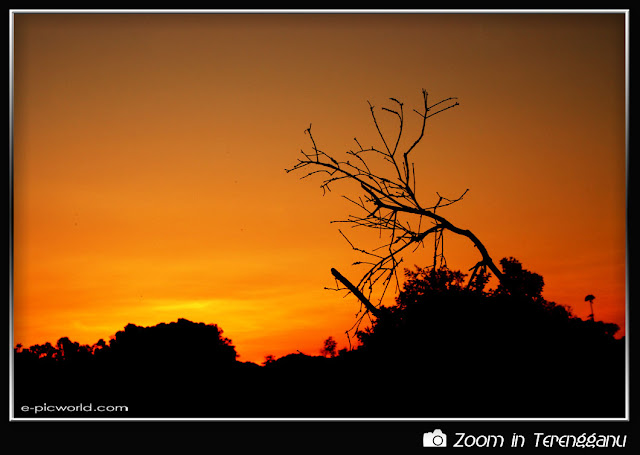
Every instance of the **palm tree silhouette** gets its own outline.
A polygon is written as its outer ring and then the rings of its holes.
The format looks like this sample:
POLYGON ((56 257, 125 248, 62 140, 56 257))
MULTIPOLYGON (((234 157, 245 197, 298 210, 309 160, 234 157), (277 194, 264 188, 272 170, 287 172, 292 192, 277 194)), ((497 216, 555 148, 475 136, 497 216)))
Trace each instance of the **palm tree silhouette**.
POLYGON ((591 320, 594 320, 593 303, 594 298, 595 300, 595 296, 590 294, 585 297, 585 303, 587 300, 590 304, 591 312, 590 316, 589 316, 591 320))

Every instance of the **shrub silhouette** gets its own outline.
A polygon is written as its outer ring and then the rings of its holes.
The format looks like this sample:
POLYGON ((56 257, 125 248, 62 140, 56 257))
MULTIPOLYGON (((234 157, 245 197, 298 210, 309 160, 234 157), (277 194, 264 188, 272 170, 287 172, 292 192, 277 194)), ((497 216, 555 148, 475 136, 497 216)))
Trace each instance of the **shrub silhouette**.
POLYGON ((321 350, 321 354, 325 357, 335 357, 337 354, 337 343, 333 337, 329 336, 324 342, 323 347, 321 350))

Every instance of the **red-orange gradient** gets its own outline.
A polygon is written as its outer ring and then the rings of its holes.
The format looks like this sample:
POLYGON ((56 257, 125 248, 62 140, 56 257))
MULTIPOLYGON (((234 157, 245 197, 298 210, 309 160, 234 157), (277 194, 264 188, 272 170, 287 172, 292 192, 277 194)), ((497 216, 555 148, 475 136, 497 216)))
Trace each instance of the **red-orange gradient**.
MULTIPOLYGON (((218 324, 235 344, 241 360, 260 362, 267 356, 299 351, 318 355, 324 339, 333 335, 344 348, 358 306, 354 299, 323 289, 334 284, 329 271, 332 266, 353 278, 355 254, 330 221, 341 218, 350 208, 336 190, 323 197, 317 181, 284 172, 310 144, 304 132, 311 122, 319 147, 337 154, 354 146, 353 136, 368 144, 376 141, 366 101, 380 108, 390 96, 404 101, 408 114, 420 104, 422 87, 434 100, 457 95, 460 106, 433 119, 415 156, 420 195, 427 204, 437 192, 451 198, 470 188, 463 201, 446 213, 455 224, 472 230, 485 244, 495 259, 511 255, 545 278, 545 298, 571 307, 576 315, 586 318, 590 309, 583 296, 594 294, 595 319, 619 324, 624 335, 626 269, 625 14, 15 14, 14 19, 14 233, 13 318, 14 344, 53 343, 64 335, 86 345, 108 338, 127 324, 150 325, 182 319, 218 324)), ((478 260, 470 243, 447 237, 448 266, 465 271, 478 260)), ((406 264, 428 264, 429 252, 407 258, 406 264)), ((396 125, 389 118, 384 130, 391 133, 396 125)))

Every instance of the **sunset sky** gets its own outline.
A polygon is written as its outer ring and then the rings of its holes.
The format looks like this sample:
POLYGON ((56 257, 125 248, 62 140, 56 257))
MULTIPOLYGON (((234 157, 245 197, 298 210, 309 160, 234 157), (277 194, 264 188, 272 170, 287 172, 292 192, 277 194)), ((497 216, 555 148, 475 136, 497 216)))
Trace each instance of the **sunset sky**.
MULTIPOLYGON (((337 189, 323 196, 320 181, 285 172, 311 144, 304 131, 312 123, 314 137, 323 150, 339 155, 354 147, 354 138, 371 145, 377 141, 367 102, 382 108, 391 96, 403 101, 415 126, 423 87, 433 100, 456 96, 461 105, 430 120, 422 146, 415 154, 419 196, 428 206, 438 193, 453 198, 470 189, 462 201, 443 214, 459 227, 471 229, 484 243, 495 261, 511 255, 545 279, 544 298, 572 308, 574 314, 586 319, 590 312, 585 296, 593 293, 595 319, 619 324, 625 334, 626 130, 625 14, 432 14, 213 14, 14 14, 13 280, 13 344, 54 343, 63 336, 87 345, 108 338, 129 323, 146 326, 183 319, 218 324, 234 343, 242 361, 262 362, 267 354, 278 356, 298 351, 316 356, 329 335, 343 348, 359 307, 354 297, 323 289, 336 285, 329 271, 333 266, 357 282, 356 255, 331 221, 344 217, 351 208, 337 189)), ((471 243, 449 234, 445 248, 449 268, 467 271, 479 258, 471 243)), ((429 265, 431 252, 422 250, 405 264, 429 265)))

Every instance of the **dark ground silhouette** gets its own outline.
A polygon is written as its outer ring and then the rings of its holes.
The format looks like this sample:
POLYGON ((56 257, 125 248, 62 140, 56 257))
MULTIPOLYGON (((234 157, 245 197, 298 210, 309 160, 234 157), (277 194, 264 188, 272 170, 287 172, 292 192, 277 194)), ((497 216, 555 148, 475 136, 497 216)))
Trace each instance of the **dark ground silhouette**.
POLYGON ((144 417, 293 417, 461 417, 625 417, 625 342, 614 337, 617 325, 576 318, 564 307, 542 299, 543 278, 526 270, 515 259, 502 259, 501 266, 511 285, 485 291, 486 278, 477 280, 467 289, 463 274, 445 269, 407 271, 407 281, 394 306, 383 309, 371 328, 358 333, 359 347, 325 357, 296 353, 268 361, 263 365, 238 361, 234 345, 215 324, 195 323, 184 319, 150 328, 129 324, 110 341, 86 347, 63 337, 56 343, 15 349, 15 417, 144 417), (35 412, 35 406, 80 405, 127 406, 127 412, 35 412))

